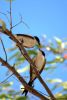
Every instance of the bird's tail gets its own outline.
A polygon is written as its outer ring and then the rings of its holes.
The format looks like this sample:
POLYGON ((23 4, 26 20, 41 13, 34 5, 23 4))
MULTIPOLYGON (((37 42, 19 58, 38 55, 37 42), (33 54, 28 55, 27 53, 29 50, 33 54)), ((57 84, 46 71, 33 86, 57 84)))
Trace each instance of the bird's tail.
MULTIPOLYGON (((24 93, 26 97, 27 96, 28 90, 24 89, 23 94, 22 92, 22 96, 24 93)), ((29 86, 33 87, 33 82, 29 81, 28 84, 29 86)))

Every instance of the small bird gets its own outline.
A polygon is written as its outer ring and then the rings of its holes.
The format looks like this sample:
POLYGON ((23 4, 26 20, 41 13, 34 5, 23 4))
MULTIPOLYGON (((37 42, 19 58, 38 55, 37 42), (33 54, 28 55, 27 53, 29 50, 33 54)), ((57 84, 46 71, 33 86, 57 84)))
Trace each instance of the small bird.
MULTIPOLYGON (((39 49, 39 52, 37 54, 37 56, 36 56, 32 59, 34 63, 36 66, 36 68, 39 72, 41 75, 41 71, 42 72, 44 68, 46 63, 45 54, 42 50, 39 49)), ((31 65, 30 66, 30 81, 28 83, 29 86, 33 87, 33 83, 34 81, 37 77, 34 70, 33 69, 31 65)), ((25 97, 27 95, 28 91, 29 90, 24 89, 23 93, 22 94, 26 93, 25 94, 25 97)))
POLYGON ((23 43, 23 46, 27 48, 31 48, 35 46, 36 45, 40 46, 40 41, 38 37, 36 36, 33 37, 29 35, 23 34, 17 34, 15 35, 14 35, 17 40, 22 43, 23 43))

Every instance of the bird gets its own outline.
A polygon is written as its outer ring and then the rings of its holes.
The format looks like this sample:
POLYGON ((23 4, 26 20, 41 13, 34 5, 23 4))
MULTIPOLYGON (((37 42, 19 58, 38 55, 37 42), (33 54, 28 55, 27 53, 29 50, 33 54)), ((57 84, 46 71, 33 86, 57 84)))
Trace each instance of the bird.
MULTIPOLYGON (((41 74, 45 66, 46 62, 45 53, 41 50, 39 50, 36 56, 32 58, 32 60, 36 66, 36 68, 39 72, 41 74)), ((33 84, 35 80, 37 77, 34 70, 33 69, 31 65, 30 66, 30 79, 28 83, 29 86, 33 87, 33 84)), ((26 93, 25 94, 25 97, 27 95, 28 91, 29 90, 24 89, 23 93, 22 94, 26 93)))
MULTIPOLYGON (((23 44, 23 46, 27 48, 31 48, 35 46, 36 45, 41 46, 41 44, 39 38, 36 36, 32 36, 25 34, 16 34, 14 35, 17 40, 21 43, 23 44)), ((10 36, 9 38, 11 38, 10 36)))

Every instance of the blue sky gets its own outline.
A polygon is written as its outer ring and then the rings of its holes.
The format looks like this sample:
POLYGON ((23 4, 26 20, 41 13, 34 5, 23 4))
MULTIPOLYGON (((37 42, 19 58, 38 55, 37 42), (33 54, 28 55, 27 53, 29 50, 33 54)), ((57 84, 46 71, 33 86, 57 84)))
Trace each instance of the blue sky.
MULTIPOLYGON (((44 35, 48 35, 47 36, 48 41, 49 39, 53 39, 54 36, 56 36, 63 39, 67 37, 67 0, 15 0, 12 4, 12 9, 13 25, 14 25, 18 22, 20 21, 20 17, 19 15, 21 14, 23 18, 23 22, 24 20, 26 24, 27 23, 30 28, 29 29, 23 24, 21 24, 13 29, 13 32, 14 34, 19 33, 24 33, 29 34, 34 36, 35 35, 36 35, 40 37, 44 35)), ((9 3, 7 2, 4 1, 6 0, 0 0, 0 11, 6 13, 8 11, 9 7, 9 3)), ((8 29, 9 27, 9 26, 8 22, 5 17, 6 16, 4 16, 0 14, 0 18, 4 20, 7 24, 8 29)), ((7 46, 6 47, 10 46, 9 45, 8 41, 5 41, 7 37, 5 37, 4 41, 6 42, 5 44, 7 43, 7 46)), ((59 75, 59 77, 62 77, 60 76, 62 72, 64 73, 64 71, 63 71, 59 74, 59 72, 57 72, 59 75)), ((66 79, 64 78, 63 78, 64 80, 66 79)))
MULTIPOLYGON (((40 36, 44 34, 45 34, 49 37, 47 38, 52 38, 54 36, 58 36, 62 38, 67 36, 67 0, 21 0, 21 3, 19 0, 15 0, 13 3, 12 10, 13 8, 12 14, 13 12, 13 22, 14 24, 18 22, 20 19, 19 13, 20 14, 21 14, 23 18, 24 21, 29 25, 30 29, 29 29, 23 25, 20 25, 13 29, 15 34, 17 32, 27 33, 40 36), (18 31, 16 30, 18 27, 18 31)), ((0 10, 6 13, 7 10, 8 12, 9 6, 7 1, 7 3, 3 1, 6 1, 4 0, 0 0, 0 10)))

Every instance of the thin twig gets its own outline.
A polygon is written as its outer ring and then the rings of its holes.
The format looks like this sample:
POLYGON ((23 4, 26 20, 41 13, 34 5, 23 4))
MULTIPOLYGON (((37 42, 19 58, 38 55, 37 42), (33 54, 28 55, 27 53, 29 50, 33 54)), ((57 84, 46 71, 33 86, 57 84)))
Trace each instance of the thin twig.
POLYGON ((11 0, 10 1, 10 32, 12 32, 12 4, 11 0))
POLYGON ((15 70, 15 68, 10 65, 0 57, 0 61, 2 64, 3 65, 9 69, 13 74, 14 72, 14 74, 17 78, 24 86, 28 91, 37 96, 42 100, 49 100, 49 99, 38 92, 34 89, 28 85, 21 75, 15 70))
POLYGON ((20 13, 20 17, 21 19, 23 24, 29 29, 30 29, 29 25, 22 20, 22 15, 20 13))
POLYGON ((2 12, 0 12, 2 14, 7 18, 8 22, 9 23, 10 23, 9 19, 7 15, 8 14, 6 14, 2 12))
POLYGON ((0 81, 0 85, 6 82, 6 80, 8 80, 13 74, 13 73, 10 75, 5 79, 1 82, 0 81))
POLYGON ((2 40, 0 36, 0 40, 3 48, 5 55, 6 61, 7 63, 7 55, 4 45, 4 44, 2 40))
POLYGON ((21 19, 18 23, 13 26, 12 25, 12 29, 21 23, 22 23, 22 21, 21 19))

